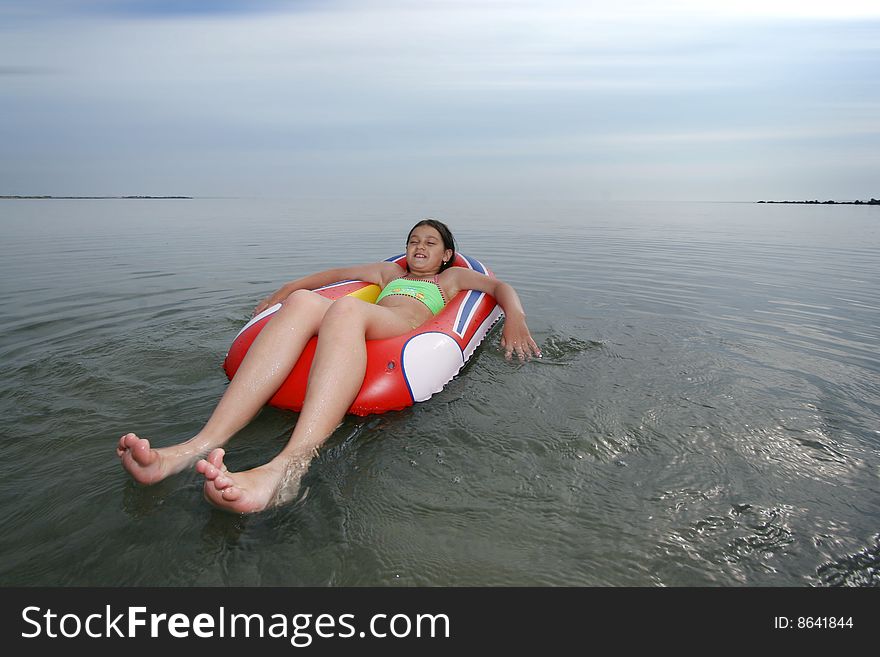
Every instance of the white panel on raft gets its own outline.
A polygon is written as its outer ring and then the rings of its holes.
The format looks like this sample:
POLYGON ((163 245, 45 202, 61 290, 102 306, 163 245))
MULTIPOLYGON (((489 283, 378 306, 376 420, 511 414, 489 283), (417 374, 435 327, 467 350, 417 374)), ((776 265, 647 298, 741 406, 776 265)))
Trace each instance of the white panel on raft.
POLYGON ((261 313, 251 318, 239 332, 235 337, 236 339, 250 327, 265 317, 272 314, 282 307, 280 302, 279 302, 261 312, 261 313))
POLYGON ((438 332, 430 332, 414 336, 404 347, 402 359, 403 370, 413 396, 414 401, 418 402, 426 400, 439 391, 455 376, 464 364, 462 351, 457 342, 449 336, 438 332))

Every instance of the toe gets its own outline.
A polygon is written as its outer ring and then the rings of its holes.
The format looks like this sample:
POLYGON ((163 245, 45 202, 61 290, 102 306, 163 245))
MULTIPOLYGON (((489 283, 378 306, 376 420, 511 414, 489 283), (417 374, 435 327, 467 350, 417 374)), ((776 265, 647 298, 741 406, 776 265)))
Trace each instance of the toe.
POLYGON ((227 501, 232 502, 236 501, 241 498, 242 493, 241 489, 234 486, 230 486, 222 491, 222 495, 223 499, 227 501))
POLYGON ((208 462, 215 467, 219 469, 224 469, 223 457, 225 456, 225 451, 221 448, 216 448, 211 451, 207 458, 208 462))
POLYGON ((205 462, 204 469, 202 473, 208 481, 215 481, 221 473, 221 471, 210 463, 205 462))
POLYGON ((215 487, 219 490, 224 490, 234 486, 234 481, 228 476, 219 471, 213 479, 215 487))
POLYGON ((142 465, 151 465, 155 459, 155 455, 151 452, 149 441, 145 440, 139 440, 137 444, 131 447, 130 451, 135 461, 142 465))

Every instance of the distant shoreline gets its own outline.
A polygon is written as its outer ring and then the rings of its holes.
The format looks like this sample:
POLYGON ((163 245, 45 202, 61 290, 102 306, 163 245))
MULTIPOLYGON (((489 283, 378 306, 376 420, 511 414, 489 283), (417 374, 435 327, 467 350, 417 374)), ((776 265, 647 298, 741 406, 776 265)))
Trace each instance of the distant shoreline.
POLYGON ((810 201, 767 201, 761 200, 756 203, 777 204, 820 204, 825 205, 830 204, 853 205, 880 205, 880 200, 872 198, 868 201, 863 201, 859 200, 853 201, 835 201, 831 200, 823 201, 814 200, 810 201))
POLYGON ((115 199, 191 199, 195 197, 185 196, 53 196, 49 195, 33 196, 28 196, 13 195, 9 196, 0 196, 0 200, 27 199, 45 200, 45 199, 68 200, 92 200, 115 199))

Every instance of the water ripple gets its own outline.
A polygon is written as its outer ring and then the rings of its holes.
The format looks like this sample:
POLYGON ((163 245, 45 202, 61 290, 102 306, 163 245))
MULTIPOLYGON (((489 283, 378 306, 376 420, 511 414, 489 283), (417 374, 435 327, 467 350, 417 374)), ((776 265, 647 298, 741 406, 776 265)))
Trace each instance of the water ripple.
MULTIPOLYGON (((872 208, 764 207, 746 204, 587 204, 544 202, 486 205, 410 203, 205 201, 163 204, 100 202, 9 205, 0 252, 3 382, 0 387, 1 504, 9 529, 0 540, 0 583, 26 585, 634 585, 877 585, 876 484, 880 418, 880 253, 872 208), (162 445, 184 440, 200 427, 227 385, 219 362, 255 302, 284 282, 322 268, 391 256, 413 218, 426 212, 450 219, 464 252, 479 258, 518 290, 545 358, 524 363, 505 361, 496 330, 455 380, 426 403, 378 418, 344 420, 307 475, 308 496, 300 503, 252 518, 229 517, 204 505, 198 478, 188 471, 152 487, 135 486, 120 470, 112 446, 121 433, 134 429, 162 445)), ((232 468, 254 467, 279 452, 297 415, 267 409, 228 446, 232 468)))
POLYGON ((816 574, 822 584, 826 586, 870 586, 875 587, 880 585, 880 535, 875 535, 872 545, 854 554, 848 555, 832 562, 826 563, 817 568, 816 574))

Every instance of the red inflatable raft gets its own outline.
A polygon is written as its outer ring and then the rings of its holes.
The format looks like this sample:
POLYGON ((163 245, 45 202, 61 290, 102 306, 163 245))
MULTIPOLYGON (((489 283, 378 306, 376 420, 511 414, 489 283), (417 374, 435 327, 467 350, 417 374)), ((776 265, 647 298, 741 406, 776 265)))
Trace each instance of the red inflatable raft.
MULTIPOLYGON (((367 341, 367 367, 363 385, 349 410, 352 414, 365 415, 403 409, 417 402, 426 400, 439 391, 459 372, 497 321, 504 315, 493 297, 482 292, 463 290, 445 306, 440 313, 409 333, 390 339, 367 341)), ((299 411, 304 399, 307 381, 317 342, 316 336, 310 340, 290 374, 269 402, 272 406, 299 411)), ((234 339, 224 362, 224 368, 229 379, 233 377, 255 337, 281 305, 277 304, 250 320, 234 339)), ((377 285, 361 281, 341 281, 316 290, 318 294, 333 300, 349 294, 373 303, 380 291, 377 285)), ((456 252, 453 266, 466 267, 491 276, 491 272, 477 260, 456 252)), ((405 268, 405 254, 387 259, 405 268)))

